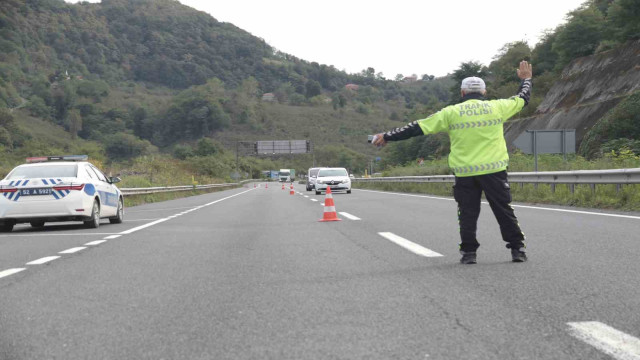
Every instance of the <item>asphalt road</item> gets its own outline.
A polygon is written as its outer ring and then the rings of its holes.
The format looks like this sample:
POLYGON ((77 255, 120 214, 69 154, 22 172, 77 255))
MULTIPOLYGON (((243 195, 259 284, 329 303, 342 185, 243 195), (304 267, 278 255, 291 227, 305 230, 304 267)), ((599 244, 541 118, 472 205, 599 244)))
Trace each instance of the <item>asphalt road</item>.
POLYGON ((317 196, 297 184, 294 197, 274 183, 268 188, 243 188, 127 209, 124 224, 112 225, 105 220, 100 228, 89 231, 76 224, 53 224, 37 230, 24 225, 0 237, 0 359, 513 359, 640 359, 640 240, 640 215, 522 204, 514 206, 527 239, 529 262, 512 264, 488 205, 483 205, 478 234, 480 245, 477 265, 459 265, 456 203, 449 198, 406 195, 354 189, 352 194, 333 194, 340 222, 322 222, 324 196, 317 196))

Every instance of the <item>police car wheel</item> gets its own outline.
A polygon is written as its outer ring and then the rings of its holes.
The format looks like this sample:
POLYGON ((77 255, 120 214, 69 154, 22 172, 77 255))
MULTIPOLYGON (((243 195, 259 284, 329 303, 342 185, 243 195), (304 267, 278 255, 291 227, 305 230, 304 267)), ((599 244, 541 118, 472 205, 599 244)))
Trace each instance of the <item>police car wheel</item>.
POLYGON ((109 219, 110 223, 114 224, 118 224, 123 222, 124 216, 124 208, 123 203, 121 198, 118 203, 118 205, 117 216, 110 218, 109 219))
POLYGON ((347 194, 351 194, 351 190, 347 190, 346 192, 347 194))
POLYGON ((14 224, 4 224, 0 225, 0 232, 11 232, 13 230, 14 224))
POLYGON ((91 219, 84 222, 85 227, 90 228, 98 228, 100 224, 100 207, 97 201, 94 201, 92 212, 91 219))
POLYGON ((30 222, 30 225, 35 228, 39 228, 44 226, 45 222, 43 221, 34 221, 30 222))

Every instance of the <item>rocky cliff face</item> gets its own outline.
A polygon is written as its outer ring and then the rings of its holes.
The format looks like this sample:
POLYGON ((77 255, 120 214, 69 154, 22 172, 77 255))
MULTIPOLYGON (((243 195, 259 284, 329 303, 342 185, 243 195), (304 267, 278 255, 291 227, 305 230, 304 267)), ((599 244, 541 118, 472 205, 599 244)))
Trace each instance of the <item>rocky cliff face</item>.
MULTIPOLYGON (((505 135, 509 145, 525 130, 563 129, 576 129, 576 146, 579 147, 582 140, 590 128, 607 112, 628 96, 640 90, 640 41, 633 41, 617 49, 582 58, 576 59, 564 69, 560 78, 551 88, 543 101, 538 107, 534 116, 509 122, 505 128, 505 135)), ((535 90, 535 79, 533 91, 535 90)))

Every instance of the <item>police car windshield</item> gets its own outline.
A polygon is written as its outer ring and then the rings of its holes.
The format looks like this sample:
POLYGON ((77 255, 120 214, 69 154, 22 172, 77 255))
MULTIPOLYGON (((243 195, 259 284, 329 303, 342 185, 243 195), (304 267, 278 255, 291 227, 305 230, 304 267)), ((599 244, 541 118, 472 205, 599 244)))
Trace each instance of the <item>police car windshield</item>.
POLYGON ((44 179, 52 178, 77 177, 77 165, 73 164, 65 165, 28 166, 23 166, 15 169, 7 176, 6 180, 32 179, 37 178, 46 178, 44 179))
POLYGON ((341 176, 348 176, 347 173, 345 169, 328 169, 324 170, 320 170, 318 176, 319 177, 341 176))

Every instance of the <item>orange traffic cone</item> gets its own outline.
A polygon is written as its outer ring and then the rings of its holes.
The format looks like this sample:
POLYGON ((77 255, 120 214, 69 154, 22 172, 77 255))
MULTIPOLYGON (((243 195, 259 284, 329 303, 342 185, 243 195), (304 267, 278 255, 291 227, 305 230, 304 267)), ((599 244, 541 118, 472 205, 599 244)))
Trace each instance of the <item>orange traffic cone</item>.
POLYGON ((291 184, 290 189, 290 195, 295 195, 295 193, 294 189, 293 184, 291 184))
POLYGON ((330 187, 326 187, 326 195, 324 205, 324 212, 323 219, 319 220, 320 222, 335 221, 342 221, 337 216, 337 215, 332 195, 330 187))
POLYGON ((256 184, 254 182, 254 188, 256 188, 256 184))
POLYGON ((265 186, 266 190, 268 187, 268 183, 266 183, 265 186))
POLYGON ((285 185, 283 182, 282 186, 282 190, 285 190, 285 185))

